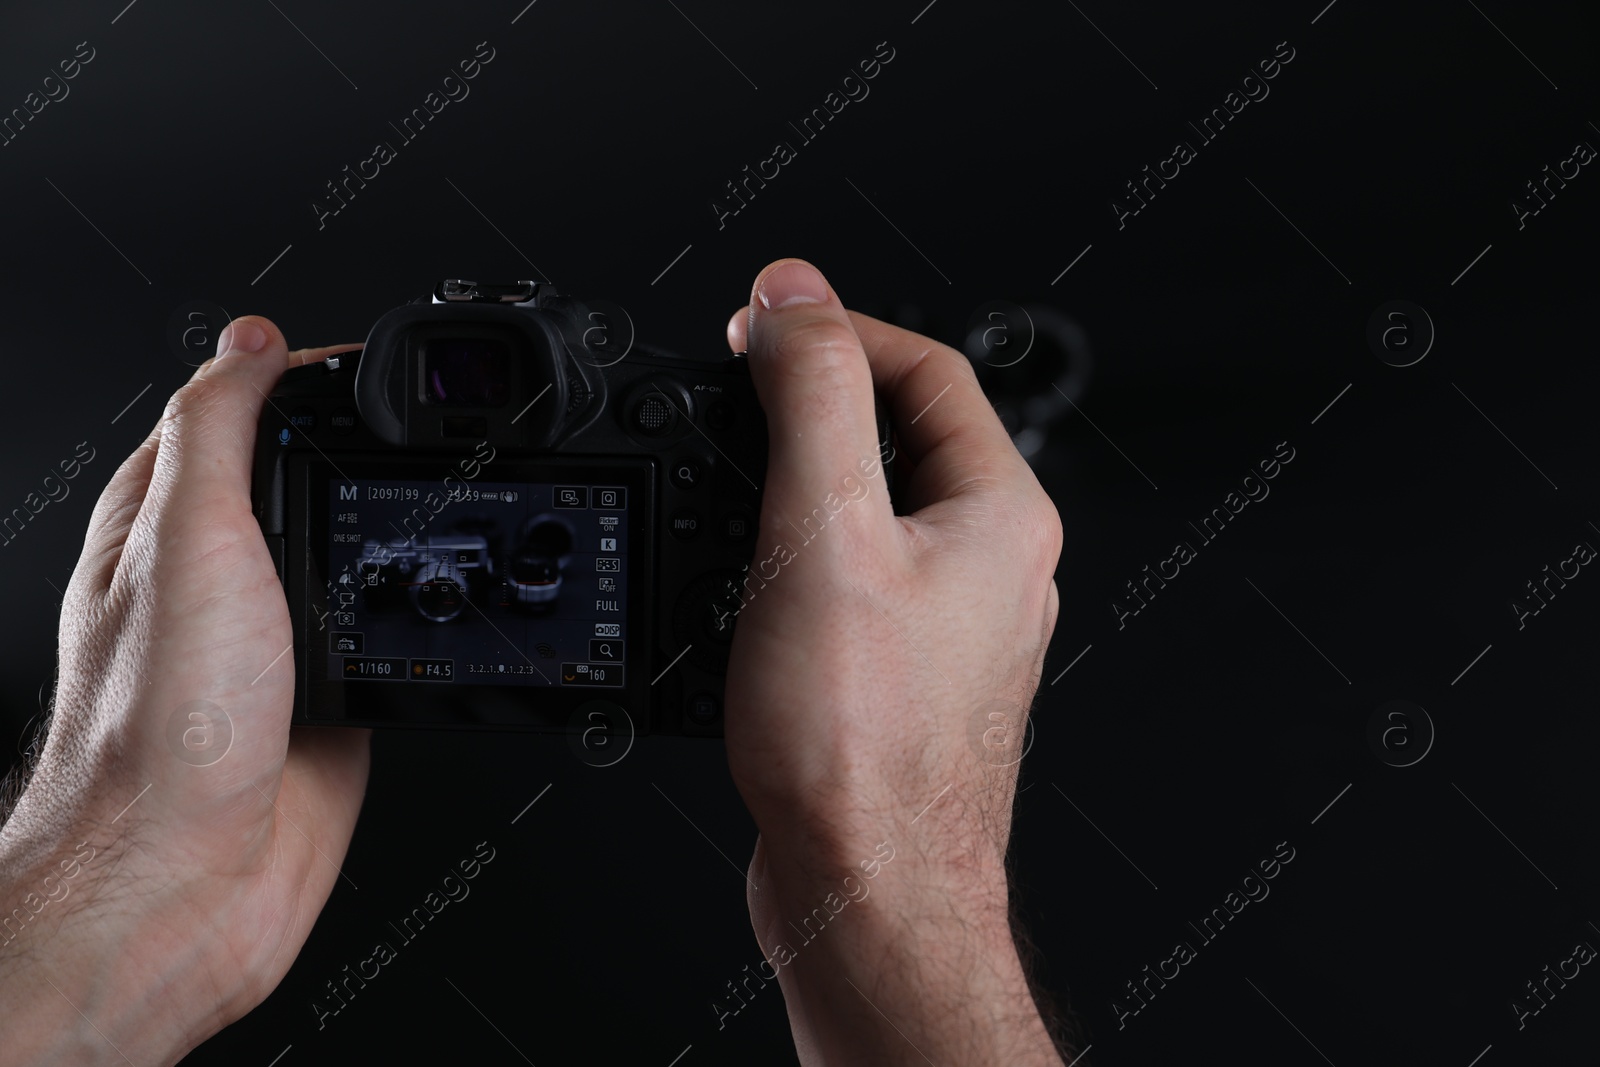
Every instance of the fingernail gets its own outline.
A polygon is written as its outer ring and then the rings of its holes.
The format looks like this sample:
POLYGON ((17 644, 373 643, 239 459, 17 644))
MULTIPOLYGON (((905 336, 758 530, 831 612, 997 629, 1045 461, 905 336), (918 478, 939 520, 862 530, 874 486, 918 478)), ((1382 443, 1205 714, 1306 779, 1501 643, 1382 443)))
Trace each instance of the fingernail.
POLYGON ((805 303, 819 303, 826 302, 828 295, 827 283, 817 270, 805 262, 789 262, 773 270, 763 279, 757 294, 764 308, 772 309, 805 303))
POLYGON ((256 324, 247 320, 239 319, 229 323, 224 329, 219 337, 217 352, 219 356, 234 352, 256 352, 265 346, 267 338, 264 330, 256 324))

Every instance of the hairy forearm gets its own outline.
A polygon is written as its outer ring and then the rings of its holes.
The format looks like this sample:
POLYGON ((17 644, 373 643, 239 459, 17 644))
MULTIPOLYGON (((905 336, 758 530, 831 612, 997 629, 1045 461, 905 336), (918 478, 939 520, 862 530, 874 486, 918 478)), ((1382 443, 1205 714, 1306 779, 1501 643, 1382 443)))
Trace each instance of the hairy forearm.
POLYGON ((5 1015, 4 1040, 0 1042, 0 1067, 16 1065, 174 1063, 197 1042, 199 1035, 185 1026, 197 1009, 206 1014, 205 993, 193 987, 197 938, 205 923, 191 915, 187 930, 171 908, 156 905, 159 894, 147 885, 133 884, 120 865, 120 852, 106 834, 80 825, 69 838, 73 843, 42 851, 34 841, 26 848, 14 832, 0 848, 0 1003, 5 1015), (118 892, 134 891, 137 909, 114 903, 118 892), (164 1009, 177 1004, 188 1010, 176 1015, 164 1009))
MULTIPOLYGON (((183 973, 144 974, 100 955, 100 950, 56 953, 60 945, 54 941, 42 952, 23 954, 0 962, 0 1002, 6 1013, 5 1041, 0 1042, 0 1067, 41 1067, 136 1063, 173 1064, 196 1043, 151 1008, 173 996, 173 987, 184 988, 183 973)), ((122 949, 137 942, 123 942, 122 949)))
MULTIPOLYGON (((777 967, 802 1063, 809 1065, 901 1064, 1024 1065, 1059 1067, 1062 1062, 1030 991, 1007 918, 1004 880, 985 876, 981 890, 966 882, 947 889, 914 861, 886 865, 866 898, 842 908, 824 930, 785 921, 770 934, 777 967), (774 950, 785 929, 792 952, 787 966, 774 950)), ((805 900, 806 890, 785 892, 785 900, 805 900)))
POLYGON ((803 1024, 796 1027, 803 1062, 809 1065, 895 1064, 1030 1065, 1061 1067, 1054 1045, 1036 1009, 1009 938, 1001 939, 963 927, 918 923, 920 936, 886 943, 865 939, 815 958, 815 976, 796 976, 790 984, 805 1007, 803 1024))

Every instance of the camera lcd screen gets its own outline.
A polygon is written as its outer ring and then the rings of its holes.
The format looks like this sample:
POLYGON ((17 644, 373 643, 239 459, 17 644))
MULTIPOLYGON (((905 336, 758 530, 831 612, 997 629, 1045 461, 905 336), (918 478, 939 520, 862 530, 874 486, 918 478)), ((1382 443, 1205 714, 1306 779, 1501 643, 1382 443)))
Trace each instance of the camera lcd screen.
POLYGON ((426 401, 432 405, 482 408, 503 407, 508 401, 511 389, 509 348, 505 341, 491 338, 436 338, 428 340, 424 353, 424 385, 426 401))
POLYGON ((359 477, 326 481, 328 617, 317 638, 325 641, 326 678, 377 685, 528 686, 615 693, 625 685, 631 541, 637 528, 630 515, 630 487, 604 470, 572 468, 570 483, 479 480, 444 491, 438 481, 359 477))

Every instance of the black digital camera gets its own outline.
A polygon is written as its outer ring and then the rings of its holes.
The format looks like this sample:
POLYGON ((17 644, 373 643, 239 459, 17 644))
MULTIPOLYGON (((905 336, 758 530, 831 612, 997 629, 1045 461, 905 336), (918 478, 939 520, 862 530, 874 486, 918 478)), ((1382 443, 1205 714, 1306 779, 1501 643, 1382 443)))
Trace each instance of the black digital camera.
POLYGON ((625 312, 560 295, 546 283, 485 284, 448 279, 428 297, 389 311, 372 328, 362 351, 287 371, 264 411, 257 440, 253 493, 257 516, 278 568, 295 628, 296 723, 570 731, 599 723, 612 732, 721 736, 723 684, 735 613, 722 606, 751 562, 766 468, 767 430, 742 356, 711 362, 681 358, 634 343, 625 312))

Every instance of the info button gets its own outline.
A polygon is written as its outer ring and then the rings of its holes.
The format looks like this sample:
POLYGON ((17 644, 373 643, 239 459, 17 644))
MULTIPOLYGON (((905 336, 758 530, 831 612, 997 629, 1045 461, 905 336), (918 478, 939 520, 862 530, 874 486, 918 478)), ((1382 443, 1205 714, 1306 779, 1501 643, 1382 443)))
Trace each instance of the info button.
POLYGON ((681 540, 691 540, 700 533, 701 521, 699 514, 692 509, 680 509, 671 516, 669 523, 669 528, 674 538, 681 540))

